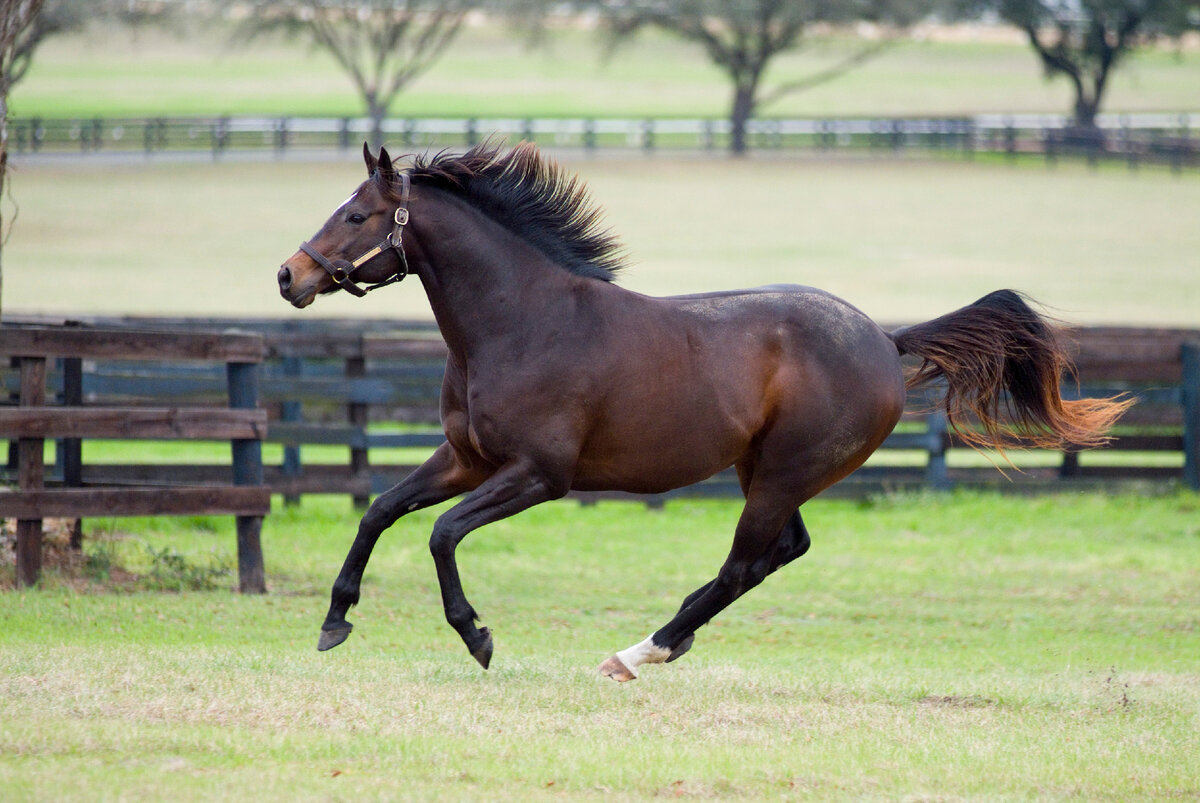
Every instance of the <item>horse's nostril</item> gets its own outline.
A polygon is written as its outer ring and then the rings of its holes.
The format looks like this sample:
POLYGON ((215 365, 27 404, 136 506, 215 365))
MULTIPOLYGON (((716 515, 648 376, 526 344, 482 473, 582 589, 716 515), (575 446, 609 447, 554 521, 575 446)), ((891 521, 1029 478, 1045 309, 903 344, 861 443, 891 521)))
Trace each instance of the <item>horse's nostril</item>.
POLYGON ((285 290, 289 289, 292 283, 292 275, 290 269, 286 266, 282 266, 277 275, 278 283, 281 289, 285 290))

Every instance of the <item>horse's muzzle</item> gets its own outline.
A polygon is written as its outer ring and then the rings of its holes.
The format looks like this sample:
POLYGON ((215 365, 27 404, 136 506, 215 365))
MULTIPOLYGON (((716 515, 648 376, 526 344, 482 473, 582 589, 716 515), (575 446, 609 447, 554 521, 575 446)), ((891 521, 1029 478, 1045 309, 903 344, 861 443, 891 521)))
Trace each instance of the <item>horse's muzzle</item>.
POLYGON ((277 280, 282 298, 298 308, 306 307, 314 300, 316 293, 312 287, 305 287, 306 283, 297 277, 292 268, 285 264, 279 270, 277 274, 277 280))

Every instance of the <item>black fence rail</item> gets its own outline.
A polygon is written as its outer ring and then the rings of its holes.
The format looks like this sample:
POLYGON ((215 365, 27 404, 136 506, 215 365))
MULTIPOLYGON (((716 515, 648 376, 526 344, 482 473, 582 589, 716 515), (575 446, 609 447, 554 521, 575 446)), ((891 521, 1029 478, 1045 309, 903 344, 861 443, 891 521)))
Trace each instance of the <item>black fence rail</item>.
MULTIPOLYGON (((360 505, 400 480, 443 440, 437 409, 446 350, 433 324, 362 320, 276 321, 272 320, 92 319, 83 324, 180 332, 226 328, 261 334, 266 348, 259 379, 259 398, 270 419, 265 441, 277 450, 264 466, 266 485, 289 501, 308 494, 349 495, 360 505)), ((972 451, 948 430, 943 416, 928 413, 932 399, 914 394, 904 419, 874 459, 826 494, 857 496, 889 490, 983 486, 1022 491, 1099 487, 1133 482, 1180 483, 1200 490, 1200 330, 1096 327, 1078 330, 1077 369, 1080 395, 1131 394, 1140 400, 1122 422, 1110 447, 1081 454, 1068 451, 1013 456, 1022 468, 1002 474, 985 460, 962 458, 972 451)), ((89 360, 83 366, 81 385, 84 403, 158 406, 220 400, 226 391, 224 375, 210 366, 166 361, 89 360)), ((185 485, 227 481, 228 466, 146 464, 90 465, 83 471, 83 484, 167 482, 185 485)), ((635 498, 657 505, 674 496, 739 496, 737 478, 728 471, 698 485, 651 498, 621 494, 575 494, 578 499, 635 498)), ((66 378, 60 368, 50 370, 48 385, 55 388, 66 378)), ((10 371, 2 378, 11 393, 19 389, 19 377, 10 371)), ((54 477, 61 467, 49 466, 47 476, 54 477)))
MULTIPOLYGON (((941 118, 758 118, 748 124, 748 143, 751 150, 946 154, 967 159, 985 152, 1014 158, 1033 154, 1052 162, 1063 157, 1123 161, 1133 168, 1143 164, 1166 164, 1177 170, 1200 166, 1199 113, 1101 115, 1096 129, 1078 129, 1063 116, 1018 114, 941 118)), ((288 152, 356 148, 371 135, 371 122, 363 118, 254 117, 153 118, 17 118, 10 121, 10 148, 16 153, 210 153, 215 160, 228 153, 254 151, 282 155, 288 152)), ((653 152, 680 150, 719 151, 727 148, 732 134, 727 119, 501 118, 409 118, 385 120, 383 128, 388 141, 410 148, 470 146, 491 135, 528 140, 556 148, 653 152)))

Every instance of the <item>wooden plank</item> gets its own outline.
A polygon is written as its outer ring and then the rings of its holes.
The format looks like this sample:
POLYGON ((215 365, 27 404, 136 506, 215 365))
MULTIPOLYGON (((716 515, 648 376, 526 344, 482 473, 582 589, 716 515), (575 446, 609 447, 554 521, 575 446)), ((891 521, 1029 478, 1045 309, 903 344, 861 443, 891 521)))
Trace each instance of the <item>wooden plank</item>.
POLYGON ((440 362, 445 361, 448 351, 446 344, 441 338, 405 338, 382 335, 367 335, 363 337, 362 350, 363 356, 368 359, 435 360, 440 362))
POLYGON ((83 327, 45 328, 39 327, 0 327, 0 355, 167 360, 171 359, 255 363, 261 362, 265 351, 262 335, 244 333, 177 332, 101 329, 83 327))
POLYGON ((1157 328, 1091 327, 1073 331, 1070 336, 1073 342, 1072 355, 1080 379, 1084 382, 1091 382, 1117 379, 1132 382, 1161 382, 1178 383, 1181 375, 1180 346, 1187 338, 1196 336, 1195 330, 1157 328))
POLYGON ((350 425, 338 425, 318 423, 272 421, 269 425, 266 441, 294 445, 340 445, 358 448, 366 448, 374 445, 362 427, 350 425))
POLYGON ((14 492, 0 492, 0 516, 11 518, 104 517, 170 515, 266 515, 270 510, 270 489, 264 485, 237 487, 106 488, 67 488, 14 492))
POLYGON ((262 397, 266 400, 296 400, 316 402, 373 404, 377 405, 422 402, 437 398, 440 394, 440 379, 418 379, 410 382, 401 376, 366 376, 350 378, 318 378, 310 377, 295 379, 279 377, 264 377, 261 383, 262 397))
POLYGON ((65 438, 222 440, 239 439, 262 440, 268 433, 266 410, 235 410, 219 408, 145 408, 123 407, 84 407, 80 408, 0 408, 0 436, 27 438, 65 438))

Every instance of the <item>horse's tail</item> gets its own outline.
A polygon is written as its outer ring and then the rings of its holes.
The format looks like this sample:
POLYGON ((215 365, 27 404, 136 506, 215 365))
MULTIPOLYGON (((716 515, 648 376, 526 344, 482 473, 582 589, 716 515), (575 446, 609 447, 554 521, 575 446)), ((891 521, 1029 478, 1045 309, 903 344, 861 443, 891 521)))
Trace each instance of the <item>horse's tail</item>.
POLYGON ((1094 447, 1108 442, 1107 431, 1134 402, 1127 398, 1063 400, 1060 389, 1060 377, 1071 366, 1059 328, 1033 310, 1018 293, 1007 289, 993 292, 970 305, 933 320, 898 330, 889 335, 902 355, 911 354, 923 362, 907 379, 907 387, 914 388, 944 377, 947 387, 942 404, 950 424, 962 439, 976 448, 1027 445, 1041 448, 1094 447), (965 419, 975 418, 980 428, 971 427, 965 419))

